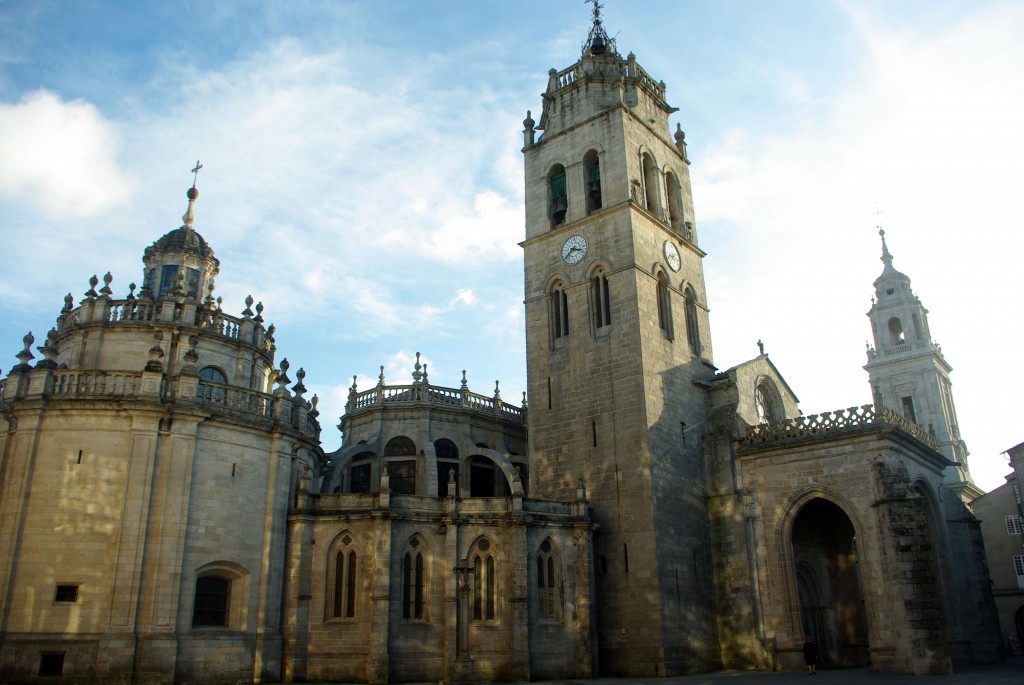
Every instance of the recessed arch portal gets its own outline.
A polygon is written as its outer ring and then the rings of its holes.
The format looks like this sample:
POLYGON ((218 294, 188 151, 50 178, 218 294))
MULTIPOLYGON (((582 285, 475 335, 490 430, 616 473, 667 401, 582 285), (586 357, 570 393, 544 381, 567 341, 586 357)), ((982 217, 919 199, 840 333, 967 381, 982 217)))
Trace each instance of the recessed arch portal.
POLYGON ((812 636, 820 647, 822 666, 848 668, 869 665, 868 635, 863 596, 857 563, 857 547, 856 534, 852 521, 840 506, 823 498, 814 498, 804 505, 794 519, 791 536, 794 569, 800 608, 801 629, 805 635, 812 636))

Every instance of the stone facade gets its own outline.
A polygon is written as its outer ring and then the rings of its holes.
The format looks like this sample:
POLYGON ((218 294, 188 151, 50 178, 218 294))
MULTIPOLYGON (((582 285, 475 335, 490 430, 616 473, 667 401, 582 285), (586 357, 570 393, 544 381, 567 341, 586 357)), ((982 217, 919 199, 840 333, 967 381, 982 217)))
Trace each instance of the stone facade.
POLYGON ((34 365, 31 333, 0 394, 0 679, 29 682, 58 674, 74 682, 464 682, 679 674, 724 669, 799 669, 804 636, 818 640, 825 665, 915 674, 950 672, 956 659, 996 659, 1001 643, 978 521, 964 504, 972 489, 952 406, 947 365, 929 335, 924 309, 885 248, 871 314, 876 342, 867 366, 877 403, 804 417, 794 392, 765 353, 721 372, 714 366, 705 285, 683 132, 670 133, 666 86, 616 50, 595 9, 594 26, 577 63, 549 73, 540 121, 524 120, 526 227, 523 248, 529 403, 513 404, 494 393, 434 385, 418 360, 409 382, 350 389, 338 452, 322 453, 316 398, 306 401, 301 369, 294 384, 252 297, 239 316, 227 315, 211 293, 220 264, 194 226, 195 187, 182 225, 145 250, 143 287, 118 300, 95 276, 78 306, 70 294, 34 365), (919 322, 920 334, 907 344, 903 321, 919 322))
POLYGON ((1024 442, 1007 451, 1012 471, 1006 478, 1006 483, 972 502, 972 510, 980 520, 992 583, 994 599, 997 607, 1004 648, 1009 654, 1022 654, 1024 642, 1024 538, 1021 521, 1024 517, 1024 506, 1021 499, 1021 487, 1024 482, 1024 442))

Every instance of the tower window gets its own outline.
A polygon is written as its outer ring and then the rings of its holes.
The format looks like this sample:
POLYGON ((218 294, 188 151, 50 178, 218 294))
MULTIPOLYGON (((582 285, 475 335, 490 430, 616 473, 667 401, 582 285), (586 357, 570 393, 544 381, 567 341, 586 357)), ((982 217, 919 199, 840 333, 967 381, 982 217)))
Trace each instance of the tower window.
POLYGON ((914 407, 913 399, 909 396, 901 397, 903 413, 905 417, 913 423, 917 423, 914 407))
POLYGON ((666 189, 669 213, 668 219, 672 228, 679 232, 683 231, 684 222, 681 187, 677 177, 674 173, 670 172, 666 174, 666 189))
POLYGON ((568 335, 569 331, 569 319, 567 301, 567 296, 561 283, 557 283, 553 288, 551 294, 551 306, 552 324, 551 328, 554 340, 568 335))
POLYGON ((179 267, 176 265, 164 265, 162 268, 161 279, 157 296, 158 300, 164 298, 171 289, 176 283, 179 267))
POLYGON ((363 452, 356 455, 352 458, 352 464, 350 469, 349 488, 349 493, 367 493, 371 492, 371 460, 375 455, 369 452, 363 452))
POLYGON ((659 326, 664 336, 669 339, 673 338, 670 292, 668 282, 664 273, 659 273, 657 283, 657 309, 659 326))
POLYGON ((649 153, 643 152, 641 160, 644 184, 644 196, 646 209, 656 216, 660 216, 659 187, 659 177, 660 175, 655 162, 649 153))
POLYGON ((584 167, 586 186, 586 199, 587 215, 603 207, 600 168, 598 155, 595 150, 591 150, 584 156, 584 167))
POLYGON ((552 167, 548 175, 548 181, 550 193, 550 216, 553 227, 564 223, 566 216, 568 207, 567 182, 565 168, 559 164, 552 167))
POLYGON ((592 279, 592 298, 594 313, 595 328, 601 328, 611 323, 609 290, 607 278, 603 271, 598 270, 592 279))
POLYGON ((888 322, 888 328, 890 336, 890 345, 893 346, 903 345, 905 342, 905 337, 900 319, 896 317, 891 317, 888 322))
POLYGON ((696 298, 694 291, 688 286, 684 293, 685 314, 687 333, 687 340, 690 348, 694 355, 699 355, 701 350, 697 311, 696 298))

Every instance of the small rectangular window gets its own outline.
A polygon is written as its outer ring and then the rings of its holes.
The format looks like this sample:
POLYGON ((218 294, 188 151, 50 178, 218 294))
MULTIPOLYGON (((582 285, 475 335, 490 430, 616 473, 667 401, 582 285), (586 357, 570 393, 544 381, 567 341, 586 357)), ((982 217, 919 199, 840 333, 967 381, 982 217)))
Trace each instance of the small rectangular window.
POLYGON ((60 584, 56 586, 54 602, 71 603, 78 602, 78 585, 70 584, 60 584))
POLYGON ((1024 555, 1015 555, 1014 558, 1014 563, 1015 571, 1019 581, 1024 577, 1024 555))
POLYGON ((65 653, 41 653, 40 658, 38 676, 63 676, 63 671, 65 653))
POLYGON ((913 423, 917 423, 912 396, 901 397, 904 416, 913 423))
POLYGON ((1004 520, 1008 536, 1009 535, 1022 535, 1022 518, 1018 515, 1011 515, 1009 516, 1004 516, 1004 520))

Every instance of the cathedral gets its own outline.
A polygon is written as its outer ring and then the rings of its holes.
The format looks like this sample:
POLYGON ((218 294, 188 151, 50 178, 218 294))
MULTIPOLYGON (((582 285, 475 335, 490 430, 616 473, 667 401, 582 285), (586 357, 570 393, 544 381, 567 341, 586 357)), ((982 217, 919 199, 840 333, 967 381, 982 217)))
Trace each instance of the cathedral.
POLYGON ((409 377, 350 388, 337 452, 323 451, 317 400, 279 352, 255 298, 233 315, 212 294, 221 264, 194 225, 199 189, 189 188, 183 224, 144 248, 142 285, 115 296, 112 276, 93 277, 83 298, 68 297, 40 346, 29 333, 0 390, 0 677, 14 683, 59 676, 77 683, 143 683, 519 681, 616 675, 649 677, 714 670, 799 670, 806 637, 818 643, 823 667, 914 674, 950 674, 956 661, 997 659, 1001 640, 978 521, 967 504, 980 494, 971 479, 956 418, 947 363, 929 331, 928 312, 881 239, 881 269, 868 312, 873 339, 865 365, 874 403, 804 416, 794 391, 765 353, 723 369, 716 365, 685 138, 662 83, 604 32, 598 8, 579 59, 548 74, 538 118, 527 112, 522 138, 525 174, 524 293, 528 389, 520 404, 493 392, 435 385, 418 360, 409 377))

